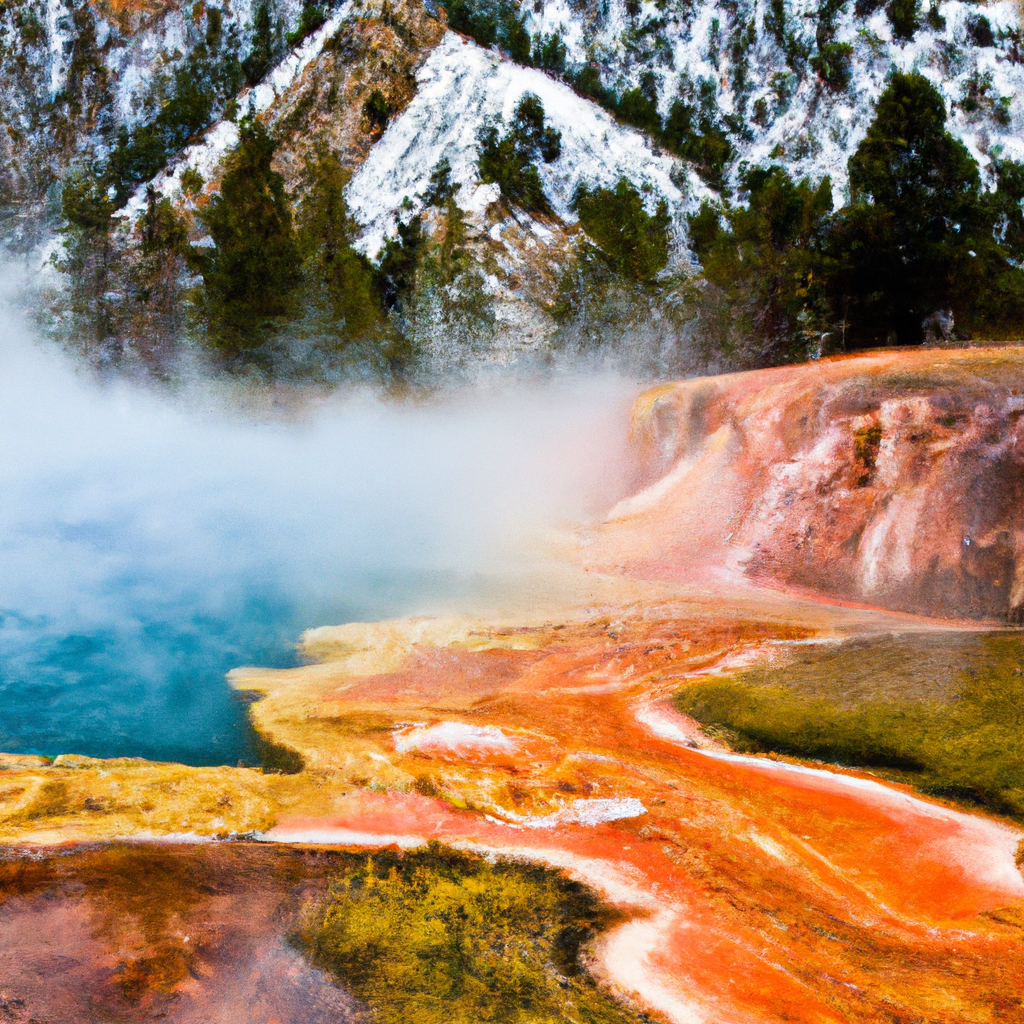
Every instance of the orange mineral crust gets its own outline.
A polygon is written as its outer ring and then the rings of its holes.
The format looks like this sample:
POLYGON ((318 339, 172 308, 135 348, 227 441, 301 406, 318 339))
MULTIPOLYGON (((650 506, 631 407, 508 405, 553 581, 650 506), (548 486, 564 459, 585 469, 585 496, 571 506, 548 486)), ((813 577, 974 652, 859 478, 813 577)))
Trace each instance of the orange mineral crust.
MULTIPOLYGON (((182 860, 249 854, 260 840, 293 857, 328 848, 418 847, 430 841, 544 862, 587 882, 622 914, 587 952, 593 969, 617 994, 657 1020, 676 1022, 1024 1022, 1024 879, 1016 861, 1024 833, 1018 825, 944 803, 864 772, 733 753, 673 709, 671 695, 698 680, 763 663, 781 663, 800 645, 888 634, 978 629, 984 616, 1016 619, 1021 605, 1018 413, 1024 403, 1024 363, 1017 349, 960 352, 895 352, 667 386, 640 397, 633 425, 643 489, 617 506, 602 525, 578 533, 565 558, 513 608, 475 617, 425 617, 311 630, 299 647, 310 663, 289 670, 237 669, 231 685, 262 696, 250 706, 253 723, 291 774, 74 758, 0 758, 0 838, 18 865, 24 850, 119 838, 199 840, 246 835, 250 843, 178 847, 182 860)), ((267 936, 286 932, 294 874, 225 867, 241 893, 254 888, 254 914, 277 914, 267 936), (268 895, 271 875, 290 880, 268 895)), ((0 906, 0 949, 36 948, 30 923, 44 898, 19 891, 0 906)), ((229 970, 222 964, 162 974, 163 997, 200 990, 196 979, 229 970)), ((98 941, 70 903, 60 925, 72 945, 98 941)), ((159 928, 131 939, 136 960, 163 942, 159 928)), ((0 960, 14 980, 28 978, 25 957, 0 960)), ((99 877, 102 857, 75 878, 99 877)))
MULTIPOLYGON (((308 802, 281 816, 268 837, 291 843, 413 846, 431 840, 535 858, 568 869, 633 917, 604 940, 597 954, 601 972, 616 989, 668 1020, 991 1020, 997 1006, 1016 1006, 1016 974, 1024 965, 1024 881, 1013 860, 1021 833, 1008 825, 932 802, 866 775, 735 755, 712 744, 664 702, 665 693, 743 653, 749 657, 800 638, 792 625, 725 622, 710 612, 684 620, 636 617, 627 624, 593 620, 490 635, 495 644, 544 645, 527 657, 495 658, 483 631, 452 632, 444 655, 422 642, 412 646, 405 665, 387 673, 346 674, 344 659, 315 667, 319 702, 308 687, 309 668, 259 677, 267 698, 256 705, 258 719, 298 692, 323 732, 317 751, 337 741, 337 762, 356 772, 386 765, 402 795, 369 792, 364 785, 334 797, 328 814, 308 802), (357 749, 339 738, 347 722, 372 720, 375 731, 363 730, 357 749), (404 687, 415 667, 441 664, 448 674, 421 672, 416 689, 404 687), (498 667, 488 693, 485 666, 498 667)), ((293 745, 300 736, 281 728, 276 740, 293 745)), ((880 617, 876 625, 909 624, 880 617)))
POLYGON ((1020 619, 1024 598, 1024 353, 1017 347, 953 351, 891 351, 823 360, 817 363, 687 381, 647 391, 635 404, 633 435, 647 487, 619 504, 582 551, 590 566, 653 577, 709 582, 748 578, 767 585, 803 588, 833 597, 930 615, 1020 619))

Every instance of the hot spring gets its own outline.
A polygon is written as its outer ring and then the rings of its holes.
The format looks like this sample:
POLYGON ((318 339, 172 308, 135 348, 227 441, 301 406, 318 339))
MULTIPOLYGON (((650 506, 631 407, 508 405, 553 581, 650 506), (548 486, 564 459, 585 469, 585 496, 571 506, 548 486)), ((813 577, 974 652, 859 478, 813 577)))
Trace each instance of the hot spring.
POLYGON ((537 570, 545 533, 600 512, 616 497, 632 381, 600 373, 497 380, 399 400, 355 388, 291 400, 276 409, 272 393, 198 380, 172 389, 97 378, 51 344, 37 339, 8 302, 0 323, 0 751, 142 757, 203 765, 252 761, 255 756, 244 704, 229 688, 223 675, 240 664, 283 666, 295 663, 294 642, 310 626, 471 607, 537 570))

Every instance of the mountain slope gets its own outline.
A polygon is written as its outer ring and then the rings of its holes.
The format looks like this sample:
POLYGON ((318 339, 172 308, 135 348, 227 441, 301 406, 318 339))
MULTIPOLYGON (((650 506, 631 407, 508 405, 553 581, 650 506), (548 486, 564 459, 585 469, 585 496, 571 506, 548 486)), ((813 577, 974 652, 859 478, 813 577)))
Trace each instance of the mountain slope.
POLYGON ((846 163, 865 133, 891 69, 921 71, 940 91, 951 114, 950 128, 987 170, 993 157, 1024 158, 1024 69, 1019 8, 1012 2, 973 4, 952 0, 942 3, 884 4, 868 0, 846 3, 811 0, 710 3, 612 1, 602 10, 552 0, 524 8, 526 26, 536 37, 557 33, 566 43, 569 63, 590 63, 600 70, 602 84, 619 95, 640 86, 645 74, 652 75, 659 115, 666 117, 677 97, 694 102, 706 82, 713 90, 715 108, 729 129, 738 156, 730 177, 735 187, 738 162, 784 161, 794 177, 831 175, 841 196, 847 184, 846 163), (827 46, 849 46, 847 82, 836 74, 831 84, 822 75, 818 58, 827 46))
MULTIPOLYGON (((651 368, 674 372, 777 361, 827 351, 846 339, 845 316, 832 296, 798 299, 812 286, 798 283, 793 306, 768 330, 757 310, 773 303, 770 279, 733 294, 701 276, 708 255, 691 238, 691 220, 703 206, 720 219, 751 202, 750 169, 781 165, 793 181, 807 176, 813 189, 827 177, 839 213, 863 196, 853 195, 847 170, 898 70, 922 76, 944 108, 945 128, 978 166, 983 195, 999 184, 996 227, 1000 266, 1013 268, 1021 213, 1013 161, 1024 157, 1024 72, 1019 14, 1011 3, 921 5, 910 0, 760 0, 755 3, 613 1, 604 6, 562 1, 452 0, 447 11, 415 3, 343 4, 333 10, 270 0, 220 7, 74 3, 63 12, 38 0, 4 8, 0 88, 5 99, 0 176, 8 211, 19 215, 8 234, 45 220, 68 227, 61 264, 68 273, 51 299, 61 327, 115 358, 140 350, 154 330, 169 333, 164 349, 209 344, 209 283, 198 268, 218 244, 209 236, 205 210, 218 193, 227 158, 239 146, 239 125, 254 117, 274 146, 273 173, 281 173, 299 227, 323 198, 313 199, 326 154, 346 179, 331 250, 377 295, 360 351, 390 353, 385 364, 412 360, 440 365, 603 347, 651 368), (527 204, 485 169, 485 136, 516 151, 539 197, 527 204), (540 98, 540 131, 557 133, 559 153, 543 158, 514 135, 523 97, 540 98), (629 270, 632 252, 643 245, 654 255, 639 275, 629 270), (175 241, 155 260, 154 224, 175 241)), ((275 338, 271 362, 320 371, 314 352, 351 346, 353 317, 303 327, 269 321, 260 337, 275 338)), ((942 328, 942 337, 971 336, 973 318, 942 328)), ((938 298, 925 312, 953 322, 938 298)))

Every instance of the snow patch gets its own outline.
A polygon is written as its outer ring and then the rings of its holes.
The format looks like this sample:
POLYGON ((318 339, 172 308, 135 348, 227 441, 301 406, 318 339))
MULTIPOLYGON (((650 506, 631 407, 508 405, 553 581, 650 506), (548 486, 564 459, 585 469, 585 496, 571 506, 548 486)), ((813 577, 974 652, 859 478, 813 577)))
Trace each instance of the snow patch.
POLYGON ((482 217, 499 196, 498 186, 482 184, 479 177, 477 133, 486 120, 500 117, 508 124, 523 94, 534 93, 542 100, 548 123, 562 133, 561 156, 551 164, 538 163, 545 192, 555 214, 568 224, 577 221, 571 207, 573 193, 580 180, 609 188, 624 176, 645 193, 651 211, 664 198, 674 219, 677 236, 683 237, 683 214, 694 207, 703 188, 694 180, 685 197, 670 176, 679 163, 675 158, 655 152, 645 135, 616 123, 608 113, 539 70, 521 67, 449 31, 417 73, 417 93, 402 114, 391 122, 347 187, 349 210, 364 229, 356 246, 373 259, 396 233, 398 212, 405 199, 412 203, 411 214, 420 211, 431 174, 443 157, 449 161, 458 204, 469 216, 482 217))
MULTIPOLYGON (((133 127, 143 119, 143 103, 152 88, 154 77, 166 73, 174 67, 175 55, 182 55, 193 48, 194 42, 190 44, 190 27, 181 8, 171 8, 153 24, 127 41, 126 45, 112 48, 106 60, 113 88, 115 109, 118 117, 126 126, 133 127)), ((229 16, 225 21, 225 30, 231 25, 229 16)))
POLYGON ((69 57, 73 49, 74 39, 70 15, 61 0, 46 0, 45 22, 48 42, 47 67, 48 88, 51 100, 63 89, 66 81, 69 57))

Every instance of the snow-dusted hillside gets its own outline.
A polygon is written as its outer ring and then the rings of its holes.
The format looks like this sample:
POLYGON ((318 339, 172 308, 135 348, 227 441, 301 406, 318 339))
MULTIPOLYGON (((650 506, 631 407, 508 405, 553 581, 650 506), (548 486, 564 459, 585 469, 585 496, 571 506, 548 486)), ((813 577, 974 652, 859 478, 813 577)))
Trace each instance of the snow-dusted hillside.
MULTIPOLYGON (((305 230, 327 195, 328 264, 340 251, 353 259, 330 280, 348 282, 379 327, 375 337, 400 335, 403 352, 536 351, 551 345, 586 347, 645 334, 641 347, 679 352, 697 332, 708 351, 747 352, 698 261, 698 235, 691 250, 688 216, 716 195, 734 207, 748 199, 738 187, 751 166, 781 165, 794 180, 831 178, 836 209, 850 202, 846 170, 895 71, 919 71, 944 99, 948 129, 965 143, 992 188, 999 160, 1024 160, 1024 35, 1015 3, 907 0, 448 0, 452 18, 431 0, 234 0, 227 2, 24 0, 0 10, 0 201, 27 222, 74 226, 49 252, 79 245, 65 265, 75 308, 140 339, 152 333, 154 323, 180 325, 202 305, 204 253, 217 249, 206 206, 221 189, 226 157, 240 144, 242 118, 254 115, 266 131, 289 232, 305 230), (520 102, 528 92, 540 98, 546 125, 560 134, 560 152, 547 163, 536 148, 516 174, 533 176, 535 202, 480 165, 482 132, 492 125, 512 134, 520 102), (455 203, 430 191, 432 175, 447 164, 455 203), (579 223, 572 200, 581 184, 604 190, 584 202, 579 223), (173 252, 155 255, 159 232, 173 252)), ((836 332, 825 314, 796 328, 812 353, 836 332)), ((1003 240, 1016 212, 1000 206, 1002 219, 989 235, 1003 240)), ((747 296, 745 309, 763 309, 765 301, 747 296)), ((937 300, 916 319, 948 308, 937 300)), ((350 310, 331 329, 359 320, 350 310)))
POLYGON ((523 94, 532 93, 541 98, 548 123, 561 133, 561 155, 556 161, 537 165, 554 214, 569 225, 576 222, 570 202, 579 181, 610 188, 624 176, 644 193, 652 210, 661 198, 668 204, 680 241, 684 238, 683 216, 708 192, 697 177, 682 170, 677 159, 658 152, 642 133, 617 123, 607 112, 541 71, 520 67, 450 31, 417 73, 417 95, 401 115, 392 122, 348 187, 347 196, 352 214, 364 228, 359 246, 373 258, 393 234, 400 209, 406 216, 420 211, 431 173, 442 159, 448 159, 462 210, 478 217, 499 198, 498 186, 480 183, 478 133, 488 119, 502 118, 508 124, 523 94))
MULTIPOLYGON (((828 40, 852 47, 849 86, 830 89, 809 65, 821 36, 822 0, 695 0, 608 0, 595 6, 559 0, 536 0, 517 9, 536 41, 556 33, 567 48, 567 68, 596 67, 605 86, 618 96, 653 75, 661 117, 667 116, 674 102, 710 85, 736 155, 727 171, 733 182, 742 164, 783 163, 794 177, 832 177, 837 204, 845 200, 846 163, 871 122, 875 104, 892 69, 919 70, 937 86, 948 104, 950 127, 985 169, 994 157, 1024 159, 1024 67, 1019 10, 1011 0, 981 5, 952 0, 919 11, 919 24, 911 39, 896 39, 885 8, 858 17, 854 2, 833 3, 828 40), (994 45, 980 45, 973 24, 986 18, 994 45)), ((415 205, 438 158, 448 156, 467 212, 477 209, 489 193, 476 189, 476 133, 486 118, 509 115, 525 91, 540 95, 551 123, 563 133, 563 157, 540 169, 554 212, 571 224, 570 198, 579 179, 608 185, 624 174, 652 197, 666 198, 677 224, 706 190, 694 174, 652 143, 546 73, 525 68, 450 33, 416 75, 417 98, 382 137, 348 191, 352 209, 365 228, 363 247, 372 256, 392 232, 398 207, 407 199, 415 205)), ((112 123, 133 127, 152 114, 154 80, 169 74, 201 42, 214 5, 166 5, 121 21, 54 0, 25 0, 14 17, 9 10, 0 21, 5 55, 19 55, 18 69, 6 68, 6 121, 33 146, 45 128, 32 104, 53 103, 68 90, 68 75, 88 33, 109 94, 109 113, 97 112, 96 137, 79 139, 76 149, 104 154, 112 123)), ((282 60, 259 85, 240 96, 242 109, 267 114, 347 18, 363 17, 363 9, 334 9, 327 24, 282 60)), ((171 176, 192 165, 208 177, 237 136, 231 122, 220 122, 172 164, 171 176)), ((219 9, 220 31, 242 57, 252 45, 256 0, 237 0, 219 9)), ((277 0, 271 5, 278 34, 296 27, 303 0, 277 0)))
MULTIPOLYGON (((97 45, 109 74, 116 116, 123 123, 134 126, 144 115, 144 103, 157 75, 172 70, 197 44, 202 37, 199 31, 205 11, 202 5, 168 3, 157 16, 143 20, 135 32, 125 32, 116 22, 96 17, 97 45)), ((66 84, 70 61, 74 52, 75 32, 65 4, 57 0, 46 0, 48 34, 47 73, 51 98, 55 97, 66 84)), ((258 0, 233 0, 216 9, 220 12, 220 32, 234 40, 241 57, 252 47, 254 19, 258 0)), ((303 0, 280 0, 275 5, 275 16, 283 33, 294 29, 299 20, 303 0)))
MULTIPOLYGON (((638 86, 645 71, 655 75, 660 113, 666 115, 674 99, 702 80, 713 84, 721 114, 736 116, 744 130, 731 135, 740 163, 782 162, 794 177, 833 177, 837 203, 845 198, 846 162, 865 134, 890 71, 918 70, 939 88, 950 112, 950 130, 964 141, 984 170, 992 157, 1024 159, 1024 66, 1020 9, 1010 0, 979 5, 952 0, 936 4, 930 20, 927 1, 921 4, 919 25, 911 40, 896 39, 885 9, 860 18, 852 1, 840 6, 830 40, 852 46, 851 81, 846 89, 830 91, 805 60, 793 61, 770 29, 772 0, 725 3, 709 0, 692 3, 644 0, 629 13, 632 0, 608 0, 603 15, 565 0, 541 0, 523 7, 527 27, 535 36, 559 33, 568 50, 569 64, 595 64, 604 83, 619 93, 638 86), (995 44, 983 47, 971 32, 972 19, 986 18, 995 44), (765 116, 754 115, 760 100, 765 116)), ((808 56, 815 52, 821 0, 785 0, 785 29, 808 56)))
MULTIPOLYGON (((542 0, 519 9, 535 40, 557 33, 567 48, 569 68, 596 64, 606 86, 619 96, 653 72, 662 118, 677 98, 691 99, 702 82, 713 83, 718 109, 734 130, 728 134, 736 155, 727 172, 734 185, 742 166, 782 163, 794 178, 832 179, 837 207, 848 200, 847 163, 874 117, 875 104, 893 70, 918 71, 938 87, 947 104, 950 131, 964 142, 985 173, 994 158, 1024 160, 1024 69, 1019 10, 1011 1, 980 5, 951 0, 936 6, 930 19, 922 8, 918 27, 911 40, 897 39, 884 8, 862 19, 850 1, 838 9, 830 41, 851 46, 849 86, 830 89, 807 63, 814 51, 820 4, 815 0, 795 0, 784 4, 787 29, 804 48, 805 58, 796 67, 769 28, 771 0, 742 4, 644 2, 631 17, 626 0, 610 0, 603 15, 565 0, 542 0), (995 45, 979 45, 971 27, 980 17, 987 20, 995 45), (734 41, 743 32, 747 41, 739 55, 734 41)), ((417 74, 417 97, 379 141, 347 191, 353 212, 365 229, 361 245, 373 257, 393 232, 400 207, 417 211, 432 168, 445 156, 460 187, 459 203, 468 213, 478 215, 494 195, 494 187, 479 185, 476 134, 485 119, 500 116, 508 120, 520 96, 527 91, 540 95, 550 122, 563 133, 563 154, 554 164, 539 167, 552 208, 567 224, 575 221, 568 202, 579 180, 608 185, 625 175, 650 198, 665 197, 674 217, 677 256, 685 243, 683 219, 709 191, 691 169, 547 73, 522 66, 450 33, 417 74)))
MULTIPOLYGON (((244 0, 180 3, 175 0, 145 0, 141 2, 94 3, 90 0, 16 0, 0 8, 0 204, 18 207, 35 204, 75 166, 94 167, 107 158, 121 129, 134 129, 154 119, 172 96, 175 73, 185 70, 200 52, 206 65, 241 77, 241 63, 254 51, 258 10, 262 5, 269 17, 269 43, 273 54, 289 59, 286 37, 299 26, 304 0, 244 0)), ((213 107, 219 114, 224 96, 216 96, 213 107)))
MULTIPOLYGON (((149 184, 140 186, 133 197, 117 215, 119 219, 131 221, 138 217, 146 207, 148 186, 152 186, 159 196, 172 196, 180 186, 182 174, 189 170, 198 172, 204 180, 216 179, 221 161, 239 141, 238 125, 234 120, 221 119, 209 128, 200 139, 172 158, 166 169, 149 184)), ((323 25, 295 48, 254 87, 245 89, 237 96, 240 111, 248 115, 265 115, 280 97, 291 88, 314 60, 322 53, 325 43, 333 37, 351 14, 349 2, 345 2, 323 25)))

